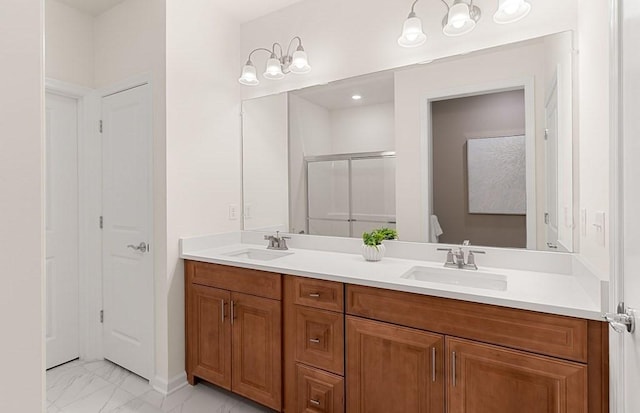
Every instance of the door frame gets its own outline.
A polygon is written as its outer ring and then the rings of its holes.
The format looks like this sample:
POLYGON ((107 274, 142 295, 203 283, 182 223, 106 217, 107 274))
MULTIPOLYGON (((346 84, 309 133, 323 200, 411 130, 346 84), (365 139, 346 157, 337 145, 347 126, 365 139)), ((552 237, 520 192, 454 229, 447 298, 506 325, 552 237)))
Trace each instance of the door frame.
POLYGON ((95 269, 91 258, 100 248, 100 244, 95 245, 95 236, 90 232, 91 224, 95 222, 91 211, 96 201, 91 197, 91 191, 82 189, 91 188, 91 177, 95 168, 89 158, 95 133, 91 130, 90 126, 94 111, 94 90, 89 88, 50 78, 45 78, 45 93, 51 93, 77 100, 78 174, 78 266, 79 295, 78 300, 79 355, 80 359, 91 359, 100 358, 101 348, 96 347, 89 308, 92 300, 90 275, 95 269))
MULTIPOLYGON (((609 37, 610 55, 610 77, 609 82, 610 96, 610 120, 609 187, 610 228, 609 237, 610 272, 609 283, 609 305, 608 312, 617 312, 617 303, 623 301, 624 293, 624 230, 623 180, 624 172, 623 163, 622 106, 622 35, 621 16, 622 0, 609 0, 610 6, 610 33, 609 37)), ((609 328, 610 408, 611 413, 624 413, 625 388, 624 373, 624 341, 621 335, 609 328)))
POLYGON ((526 163, 526 249, 536 249, 537 241, 537 224, 538 218, 536 202, 536 173, 535 156, 536 150, 535 121, 535 91, 533 76, 515 78, 436 91, 420 97, 420 117, 421 123, 420 146, 420 162, 421 210, 429 213, 421 215, 422 241, 429 241, 429 222, 428 218, 433 212, 433 152, 432 148, 433 136, 432 103, 437 101, 517 90, 523 90, 525 103, 525 131, 526 163))

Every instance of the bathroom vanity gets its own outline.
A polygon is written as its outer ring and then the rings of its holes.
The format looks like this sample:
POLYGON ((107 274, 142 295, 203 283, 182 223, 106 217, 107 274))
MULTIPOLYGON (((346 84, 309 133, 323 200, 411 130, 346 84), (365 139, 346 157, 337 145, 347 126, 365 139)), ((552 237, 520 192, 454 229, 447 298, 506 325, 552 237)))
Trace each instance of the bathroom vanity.
MULTIPOLYGON (((405 276, 415 273, 415 269, 441 271, 442 263, 388 257, 378 263, 365 262, 358 254, 298 248, 284 252, 267 250, 263 245, 249 243, 257 236, 246 233, 214 239, 183 240, 182 253, 185 263, 187 376, 191 385, 202 379, 281 412, 515 412, 608 412, 608 325, 600 320, 600 312, 578 275, 545 273, 512 268, 481 268, 479 273, 469 270, 468 278, 483 274, 504 275, 505 284, 474 284, 458 278, 458 286, 435 280, 423 281, 405 276)), ((515 254, 546 254, 523 251, 515 254)))

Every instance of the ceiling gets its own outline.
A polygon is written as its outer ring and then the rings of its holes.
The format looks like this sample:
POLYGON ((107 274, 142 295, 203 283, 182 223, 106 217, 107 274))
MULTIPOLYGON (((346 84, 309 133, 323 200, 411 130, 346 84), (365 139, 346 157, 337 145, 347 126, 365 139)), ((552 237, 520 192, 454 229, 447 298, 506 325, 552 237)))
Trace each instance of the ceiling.
POLYGON ((286 7, 303 0, 215 0, 216 5, 226 12, 232 17, 241 23, 244 23, 286 7))
MULTIPOLYGON (((303 0, 213 0, 218 7, 226 12, 240 23, 244 23, 273 12, 277 10, 298 2, 303 0)), ((68 5, 83 12, 96 16, 126 0, 57 0, 60 2, 68 5)))
POLYGON ((394 75, 393 71, 387 71, 331 83, 290 92, 308 101, 331 110, 342 109, 359 106, 393 102, 394 98, 394 75), (355 101, 351 98, 355 94, 360 95, 363 99, 355 101))
POLYGON ((96 16, 102 13, 120 3, 126 0, 57 0, 60 2, 68 5, 74 8, 91 15, 96 16))

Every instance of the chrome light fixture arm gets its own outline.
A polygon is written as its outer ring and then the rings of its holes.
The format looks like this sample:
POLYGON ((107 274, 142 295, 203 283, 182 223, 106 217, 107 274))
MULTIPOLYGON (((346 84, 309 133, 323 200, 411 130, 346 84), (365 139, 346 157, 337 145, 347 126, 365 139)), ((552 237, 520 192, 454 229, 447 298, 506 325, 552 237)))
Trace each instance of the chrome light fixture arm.
POLYGON ((303 47, 301 37, 295 36, 289 43, 286 54, 281 44, 277 42, 273 43, 271 49, 263 48, 257 48, 251 51, 247 61, 243 67, 241 76, 238 81, 243 85, 253 86, 259 84, 256 70, 252 60, 254 52, 263 51, 269 53, 269 57, 267 61, 267 68, 263 76, 268 79, 275 80, 282 79, 285 74, 293 73, 300 74, 308 73, 311 69, 308 63, 308 59, 303 47), (298 46, 292 54, 292 48, 297 40, 298 46))

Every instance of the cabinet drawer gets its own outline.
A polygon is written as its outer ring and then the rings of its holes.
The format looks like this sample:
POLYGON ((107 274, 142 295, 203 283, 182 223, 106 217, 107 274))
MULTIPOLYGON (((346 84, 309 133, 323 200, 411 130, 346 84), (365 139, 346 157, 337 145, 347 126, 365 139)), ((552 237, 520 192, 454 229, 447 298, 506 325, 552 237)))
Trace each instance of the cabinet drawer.
POLYGON ((281 282, 281 275, 262 271, 215 264, 196 262, 191 262, 192 269, 189 281, 193 283, 203 285, 240 292, 252 295, 281 300, 282 291, 281 282))
POLYGON ((461 337, 581 362, 587 362, 587 343, 588 321, 580 319, 462 301, 353 285, 347 285, 347 313, 453 336, 461 337))
POLYGON ((344 413, 344 385, 343 378, 332 374, 314 369, 299 364, 296 366, 297 396, 297 400, 295 413, 344 413))
POLYGON ((302 277, 294 277, 294 301, 296 304, 329 310, 342 312, 344 307, 344 295, 343 291, 344 285, 338 282, 311 279, 302 277))
POLYGON ((295 351, 296 361, 301 362, 342 375, 344 371, 344 314, 309 308, 301 306, 295 306, 295 322, 296 332, 295 351))

